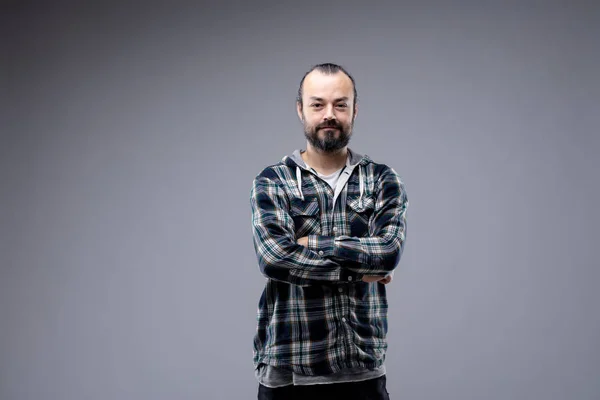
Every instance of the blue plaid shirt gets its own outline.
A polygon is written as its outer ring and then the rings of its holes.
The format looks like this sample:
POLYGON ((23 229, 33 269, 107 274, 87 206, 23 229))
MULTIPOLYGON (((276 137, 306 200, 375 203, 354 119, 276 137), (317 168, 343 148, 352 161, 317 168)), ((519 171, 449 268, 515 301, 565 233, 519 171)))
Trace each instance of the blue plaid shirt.
POLYGON ((387 309, 386 288, 383 284, 361 282, 364 275, 387 276, 397 267, 404 248, 406 233, 406 212, 408 201, 404 185, 397 173, 387 165, 374 163, 368 156, 361 156, 349 150, 349 160, 341 176, 336 191, 305 165, 298 150, 290 157, 286 156, 277 164, 266 168, 254 179, 251 194, 252 221, 254 244, 260 270, 267 279, 258 307, 258 326, 254 341, 254 367, 262 363, 283 368, 305 375, 326 375, 347 368, 376 368, 383 364, 387 347, 387 309), (297 244, 297 238, 308 236, 308 247, 297 244))

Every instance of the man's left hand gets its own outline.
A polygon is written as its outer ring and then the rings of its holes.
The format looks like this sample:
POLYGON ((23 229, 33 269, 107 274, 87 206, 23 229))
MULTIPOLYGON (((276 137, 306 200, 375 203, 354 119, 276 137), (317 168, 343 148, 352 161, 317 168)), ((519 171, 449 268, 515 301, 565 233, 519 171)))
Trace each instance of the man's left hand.
POLYGON ((384 277, 371 275, 364 275, 362 279, 364 283, 365 282, 369 283, 374 282, 378 282, 384 284, 390 284, 393 278, 392 275, 388 275, 384 277))

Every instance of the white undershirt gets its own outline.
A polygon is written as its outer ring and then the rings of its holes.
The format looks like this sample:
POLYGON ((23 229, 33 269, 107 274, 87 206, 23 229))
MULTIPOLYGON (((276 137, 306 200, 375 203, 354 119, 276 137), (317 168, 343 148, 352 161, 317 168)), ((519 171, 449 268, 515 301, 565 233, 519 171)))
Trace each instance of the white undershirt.
MULTIPOLYGON (((338 181, 342 171, 343 171, 346 166, 344 166, 331 174, 327 175, 324 175, 320 173, 313 168, 311 168, 305 161, 305 164, 308 169, 312 169, 319 177, 327 182, 331 188, 335 191, 337 184, 338 181)), ((349 158, 349 154, 347 158, 347 164, 349 159, 349 158)))
POLYGON ((317 172, 317 175, 322 179, 326 181, 333 190, 335 190, 338 181, 340 176, 341 176, 341 171, 346 167, 343 167, 329 175, 324 175, 317 172))

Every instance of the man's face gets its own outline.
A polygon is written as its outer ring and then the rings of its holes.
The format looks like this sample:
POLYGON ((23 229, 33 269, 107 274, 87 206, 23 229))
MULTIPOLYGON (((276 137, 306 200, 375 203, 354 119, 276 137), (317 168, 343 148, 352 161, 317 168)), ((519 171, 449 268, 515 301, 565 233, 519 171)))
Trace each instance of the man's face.
POLYGON ((317 149, 329 153, 335 152, 343 148, 349 143, 357 110, 353 107, 354 97, 352 81, 344 73, 340 72, 331 75, 327 75, 317 71, 312 71, 305 79, 303 86, 303 105, 297 104, 298 114, 304 126, 305 135, 310 144, 317 149))

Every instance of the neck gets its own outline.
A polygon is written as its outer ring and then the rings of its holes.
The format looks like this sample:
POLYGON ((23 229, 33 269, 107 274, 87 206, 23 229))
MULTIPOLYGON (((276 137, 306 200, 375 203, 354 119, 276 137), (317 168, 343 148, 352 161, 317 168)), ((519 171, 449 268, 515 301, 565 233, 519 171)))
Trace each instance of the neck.
POLYGON ((307 143, 307 150, 301 154, 304 161, 311 167, 321 174, 328 175, 340 169, 346 165, 347 155, 348 155, 347 146, 334 153, 325 153, 315 148, 309 143, 307 143))

